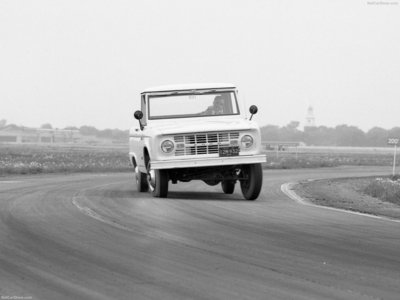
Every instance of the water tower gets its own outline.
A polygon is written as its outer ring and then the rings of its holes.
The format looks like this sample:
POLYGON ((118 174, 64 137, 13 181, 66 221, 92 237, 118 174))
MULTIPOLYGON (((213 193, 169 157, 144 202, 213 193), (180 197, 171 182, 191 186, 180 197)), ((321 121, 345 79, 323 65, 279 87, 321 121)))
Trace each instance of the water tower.
POLYGON ((315 121, 314 110, 312 106, 310 105, 307 110, 306 120, 304 128, 305 127, 315 127, 315 121))

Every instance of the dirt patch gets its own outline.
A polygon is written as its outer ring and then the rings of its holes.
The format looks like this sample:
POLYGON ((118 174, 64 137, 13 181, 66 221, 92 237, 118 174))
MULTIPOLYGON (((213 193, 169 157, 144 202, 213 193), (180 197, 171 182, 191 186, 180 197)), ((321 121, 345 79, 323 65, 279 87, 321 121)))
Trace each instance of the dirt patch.
POLYGON ((400 206, 389 202, 384 202, 377 198, 372 197, 363 193, 364 188, 375 178, 367 177, 365 178, 350 178, 338 179, 320 180, 301 182, 294 187, 295 192, 304 199, 317 205, 333 207, 343 209, 376 215, 384 216, 397 219, 400 219, 400 206))

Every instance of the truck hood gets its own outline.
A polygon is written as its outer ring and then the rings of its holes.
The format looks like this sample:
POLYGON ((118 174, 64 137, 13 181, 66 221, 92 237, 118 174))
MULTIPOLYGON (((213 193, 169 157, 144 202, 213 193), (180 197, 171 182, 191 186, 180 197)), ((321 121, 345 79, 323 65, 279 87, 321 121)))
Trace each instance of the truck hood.
POLYGON ((188 120, 183 119, 179 120, 158 121, 148 126, 147 130, 153 130, 159 134, 164 135, 199 132, 222 131, 243 130, 248 130, 257 129, 258 127, 256 123, 248 120, 235 118, 235 119, 212 120, 208 119, 206 120, 202 119, 196 120, 192 119, 188 120))

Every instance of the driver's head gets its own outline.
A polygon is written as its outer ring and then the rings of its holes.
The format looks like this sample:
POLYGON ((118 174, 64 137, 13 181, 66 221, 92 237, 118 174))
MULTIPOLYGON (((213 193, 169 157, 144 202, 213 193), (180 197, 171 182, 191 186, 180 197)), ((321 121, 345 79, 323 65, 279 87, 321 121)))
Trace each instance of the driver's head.
POLYGON ((223 110, 224 104, 224 98, 223 100, 222 96, 216 96, 213 103, 214 107, 219 109, 222 110, 223 110))

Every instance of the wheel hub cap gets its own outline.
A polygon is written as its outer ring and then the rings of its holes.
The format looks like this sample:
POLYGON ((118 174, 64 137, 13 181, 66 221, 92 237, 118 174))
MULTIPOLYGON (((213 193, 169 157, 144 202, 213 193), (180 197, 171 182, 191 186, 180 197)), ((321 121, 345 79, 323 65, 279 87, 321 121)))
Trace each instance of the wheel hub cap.
POLYGON ((156 184, 156 180, 155 171, 152 169, 151 168, 150 164, 148 168, 148 173, 147 175, 149 186, 152 191, 155 189, 156 184))

